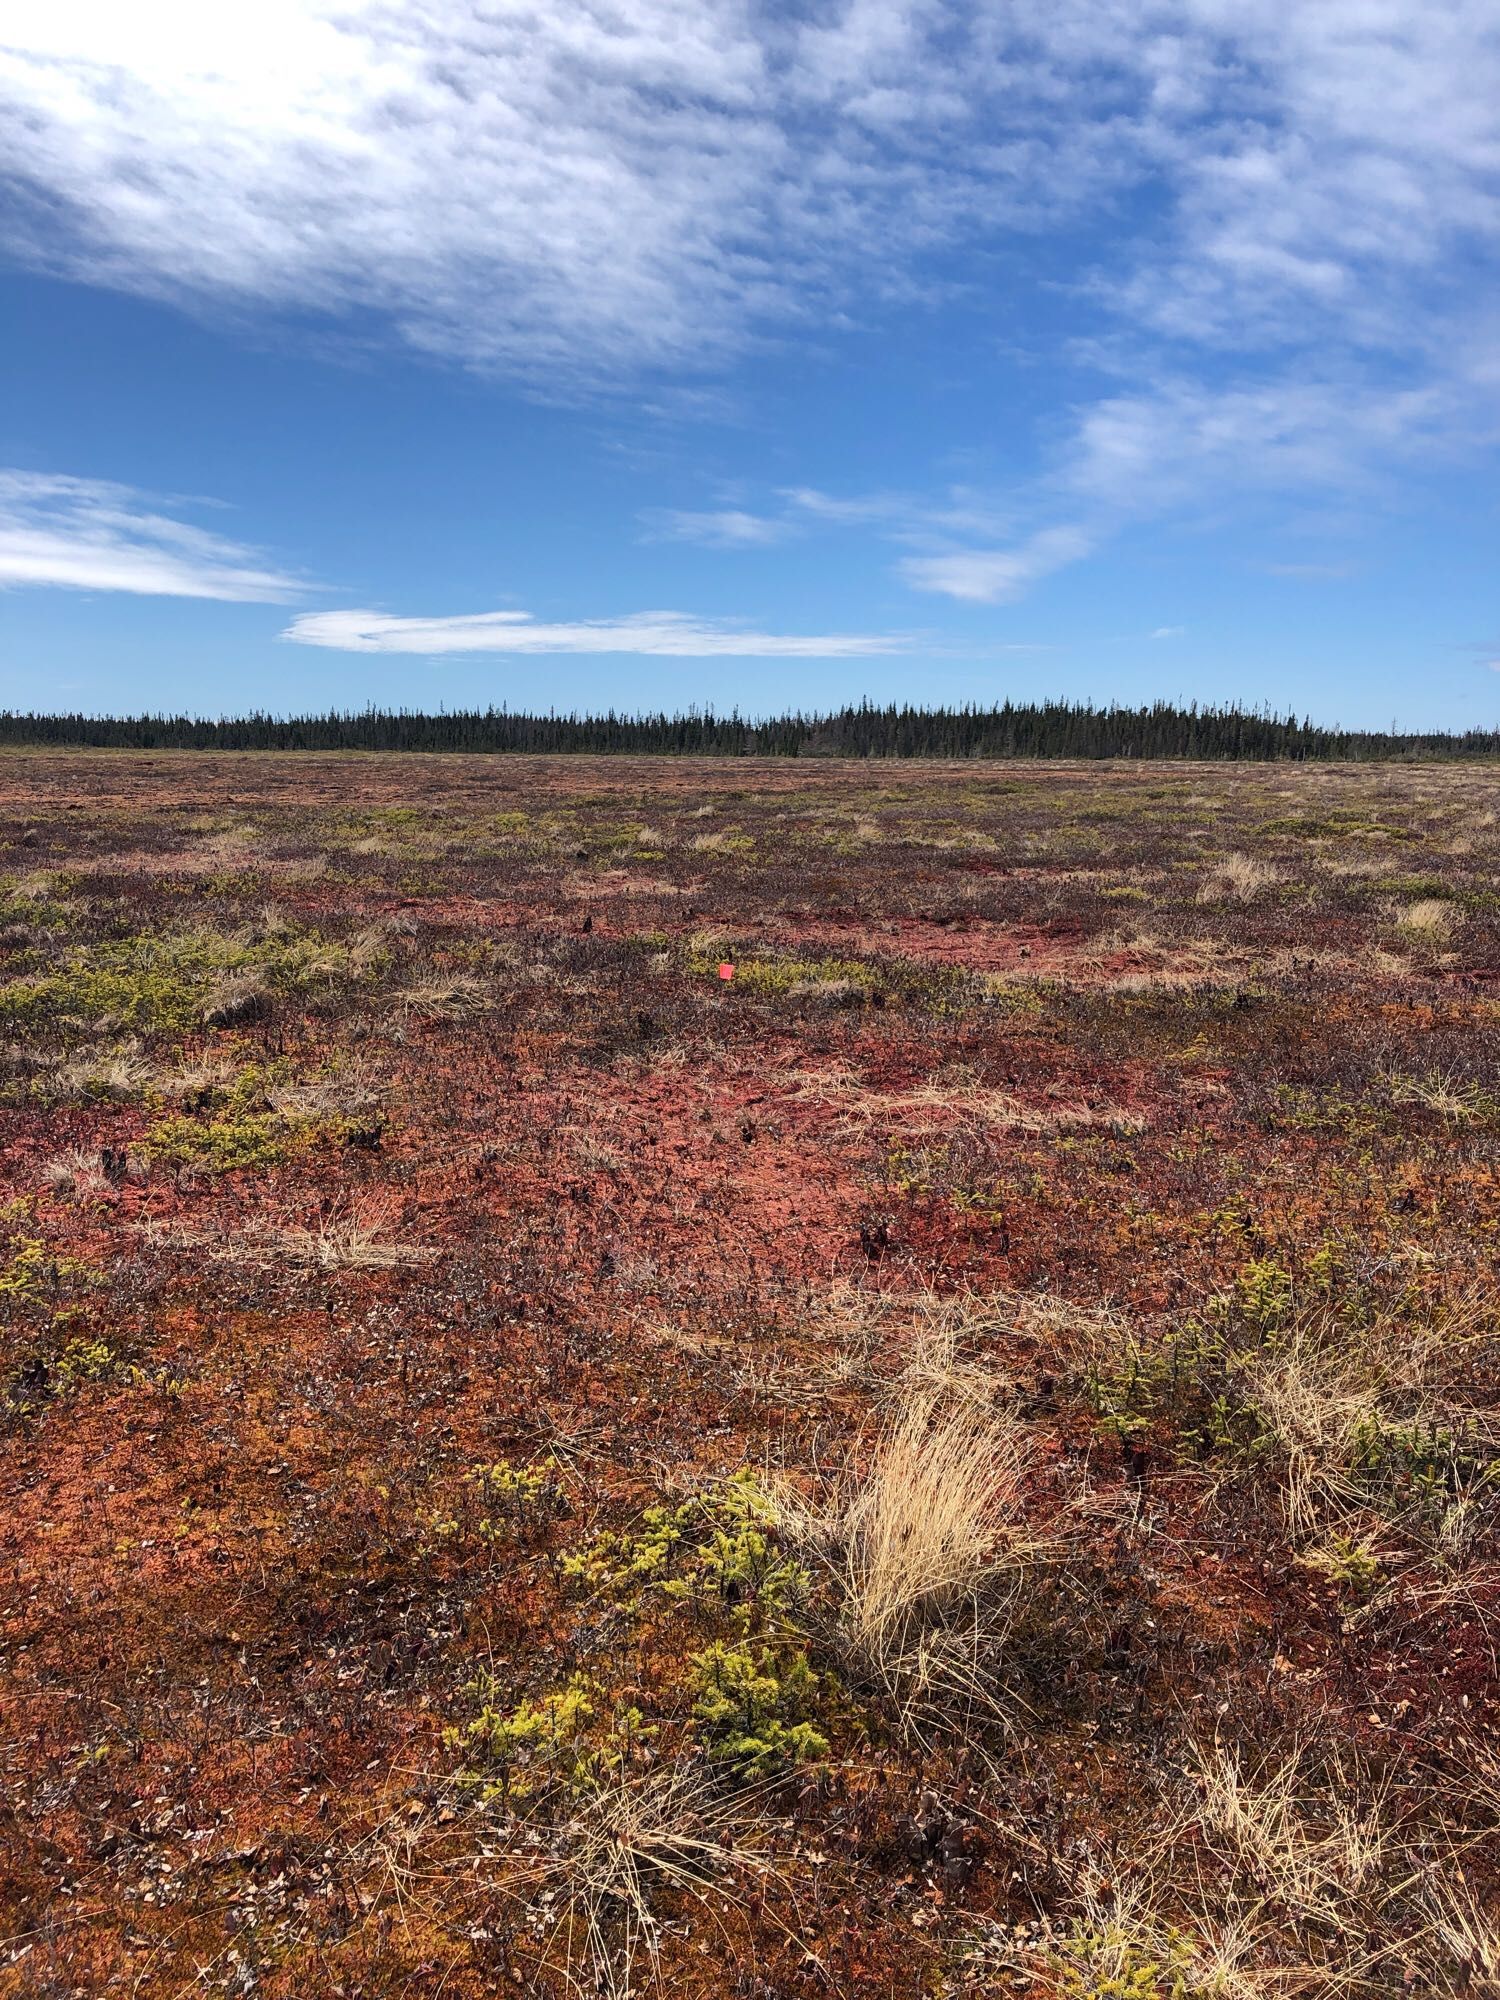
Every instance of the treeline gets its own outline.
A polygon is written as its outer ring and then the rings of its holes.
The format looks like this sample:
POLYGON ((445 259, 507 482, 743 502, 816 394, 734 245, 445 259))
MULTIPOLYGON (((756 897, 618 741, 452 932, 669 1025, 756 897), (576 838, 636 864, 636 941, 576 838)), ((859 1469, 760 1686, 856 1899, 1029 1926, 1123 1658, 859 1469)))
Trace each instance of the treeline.
POLYGON ((864 703, 827 714, 791 714, 757 720, 731 713, 543 715, 496 709, 434 713, 376 710, 284 717, 261 713, 215 719, 162 715, 126 717, 0 712, 0 746, 67 746, 134 749, 589 753, 653 755, 969 759, 1108 759, 1294 760, 1474 759, 1500 756, 1500 729, 1409 733, 1341 730, 1267 712, 1161 703, 1135 708, 1054 702, 991 707, 929 708, 864 703))

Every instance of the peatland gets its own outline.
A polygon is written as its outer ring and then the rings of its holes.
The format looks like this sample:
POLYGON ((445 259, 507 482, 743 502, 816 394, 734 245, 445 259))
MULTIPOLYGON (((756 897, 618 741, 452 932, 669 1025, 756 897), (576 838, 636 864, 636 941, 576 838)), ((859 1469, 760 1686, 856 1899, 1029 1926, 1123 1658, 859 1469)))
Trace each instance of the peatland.
POLYGON ((1500 1295, 1500 771, 1492 765, 936 764, 60 751, 0 760, 0 1996, 431 1996, 667 1993, 705 2000, 1483 1995, 1499 1992, 1500 1295))

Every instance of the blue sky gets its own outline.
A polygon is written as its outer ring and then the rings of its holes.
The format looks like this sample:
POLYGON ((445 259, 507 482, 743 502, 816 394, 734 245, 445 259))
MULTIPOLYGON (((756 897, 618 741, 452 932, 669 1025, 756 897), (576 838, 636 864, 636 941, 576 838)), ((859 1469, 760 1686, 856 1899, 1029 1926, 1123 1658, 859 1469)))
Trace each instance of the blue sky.
POLYGON ((803 0, 622 0, 526 7, 431 0, 7 0, 0 33, 0 704, 219 712, 383 703, 782 708, 859 698, 1236 698, 1354 724, 1494 725, 1500 713, 1500 12, 1491 0, 803 0))

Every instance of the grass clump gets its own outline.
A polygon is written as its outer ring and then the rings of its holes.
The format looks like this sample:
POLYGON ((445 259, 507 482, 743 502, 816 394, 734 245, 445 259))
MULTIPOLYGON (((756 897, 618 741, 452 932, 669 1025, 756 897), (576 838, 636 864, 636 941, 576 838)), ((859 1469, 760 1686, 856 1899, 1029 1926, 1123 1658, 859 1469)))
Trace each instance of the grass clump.
POLYGON ((1476 1082, 1463 1078, 1456 1069, 1430 1071, 1420 1076, 1391 1071, 1383 1076, 1391 1104, 1399 1107, 1413 1105, 1437 1114, 1448 1124, 1465 1124, 1500 1119, 1500 1098, 1476 1082))
POLYGON ((1240 853, 1233 853, 1226 856, 1211 869, 1199 889, 1196 900, 1201 905, 1233 902, 1242 904, 1251 902, 1280 880, 1280 872, 1268 863, 1240 853))
POLYGON ((1154 1431, 1160 1441, 1190 1457, 1224 1456, 1271 1474, 1287 1527, 1298 1540, 1334 1532, 1349 1513, 1370 1506, 1440 1524, 1451 1510, 1500 1485, 1493 1413, 1483 1395, 1492 1378, 1497 1332, 1482 1300, 1466 1299, 1447 1306, 1404 1297, 1381 1302, 1341 1292, 1335 1256, 1325 1248, 1298 1278, 1272 1259, 1251 1260, 1205 1313, 1158 1340, 1111 1331, 1088 1362, 1088 1390, 1099 1420, 1127 1445, 1154 1431))
POLYGON ((747 1809, 744 1793, 727 1793, 696 1761, 678 1760, 657 1765, 616 1764, 601 1773, 595 1782, 570 1792, 548 1830, 545 1846, 526 1855, 508 1854, 497 1886, 529 1905, 535 1929, 549 1928, 563 1963, 567 1990, 621 2000, 644 1991, 639 1968, 643 1959, 659 1982, 664 1928, 657 1911, 664 1895, 700 1904, 722 1931, 724 1914, 743 1900, 735 1879, 767 1872, 758 1850, 759 1822, 747 1809))

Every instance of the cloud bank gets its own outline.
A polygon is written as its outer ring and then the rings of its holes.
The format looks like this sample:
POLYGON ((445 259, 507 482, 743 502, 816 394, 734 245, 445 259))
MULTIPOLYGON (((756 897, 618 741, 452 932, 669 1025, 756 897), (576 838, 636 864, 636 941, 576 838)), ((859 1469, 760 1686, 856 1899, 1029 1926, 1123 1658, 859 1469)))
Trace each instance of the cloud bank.
POLYGON ((410 619, 365 610, 339 610, 300 615, 280 635, 296 643, 359 653, 428 655, 495 652, 513 655, 560 654, 634 654, 674 657, 797 658, 827 659, 889 655, 907 651, 906 641, 896 635, 802 635, 762 633, 668 611, 634 614, 612 619, 552 623, 537 621, 523 611, 501 611, 471 615, 410 619))
POLYGON ((933 252, 1104 217, 1127 254, 1097 257, 1096 294, 1122 323, 1236 351, 1301 339, 1315 322, 1365 343, 1409 345, 1413 286, 1432 291, 1425 322, 1462 302, 1451 253, 1494 241, 1500 20, 1490 0, 1235 0, 837 0, 815 10, 774 10, 750 0, 631 0, 629 7, 484 8, 463 0, 154 0, 10 0, 0 38, 0 166, 26 199, 10 204, 10 245, 41 265, 154 295, 334 313, 376 310, 411 344, 477 365, 546 373, 716 361, 760 327, 922 287, 933 252), (1132 188, 1150 196, 1138 221, 1120 207, 1132 188))
POLYGON ((255 550, 159 513, 148 497, 117 483, 0 469, 0 586, 23 585, 245 602, 285 602, 303 593, 296 579, 265 567, 255 550))

